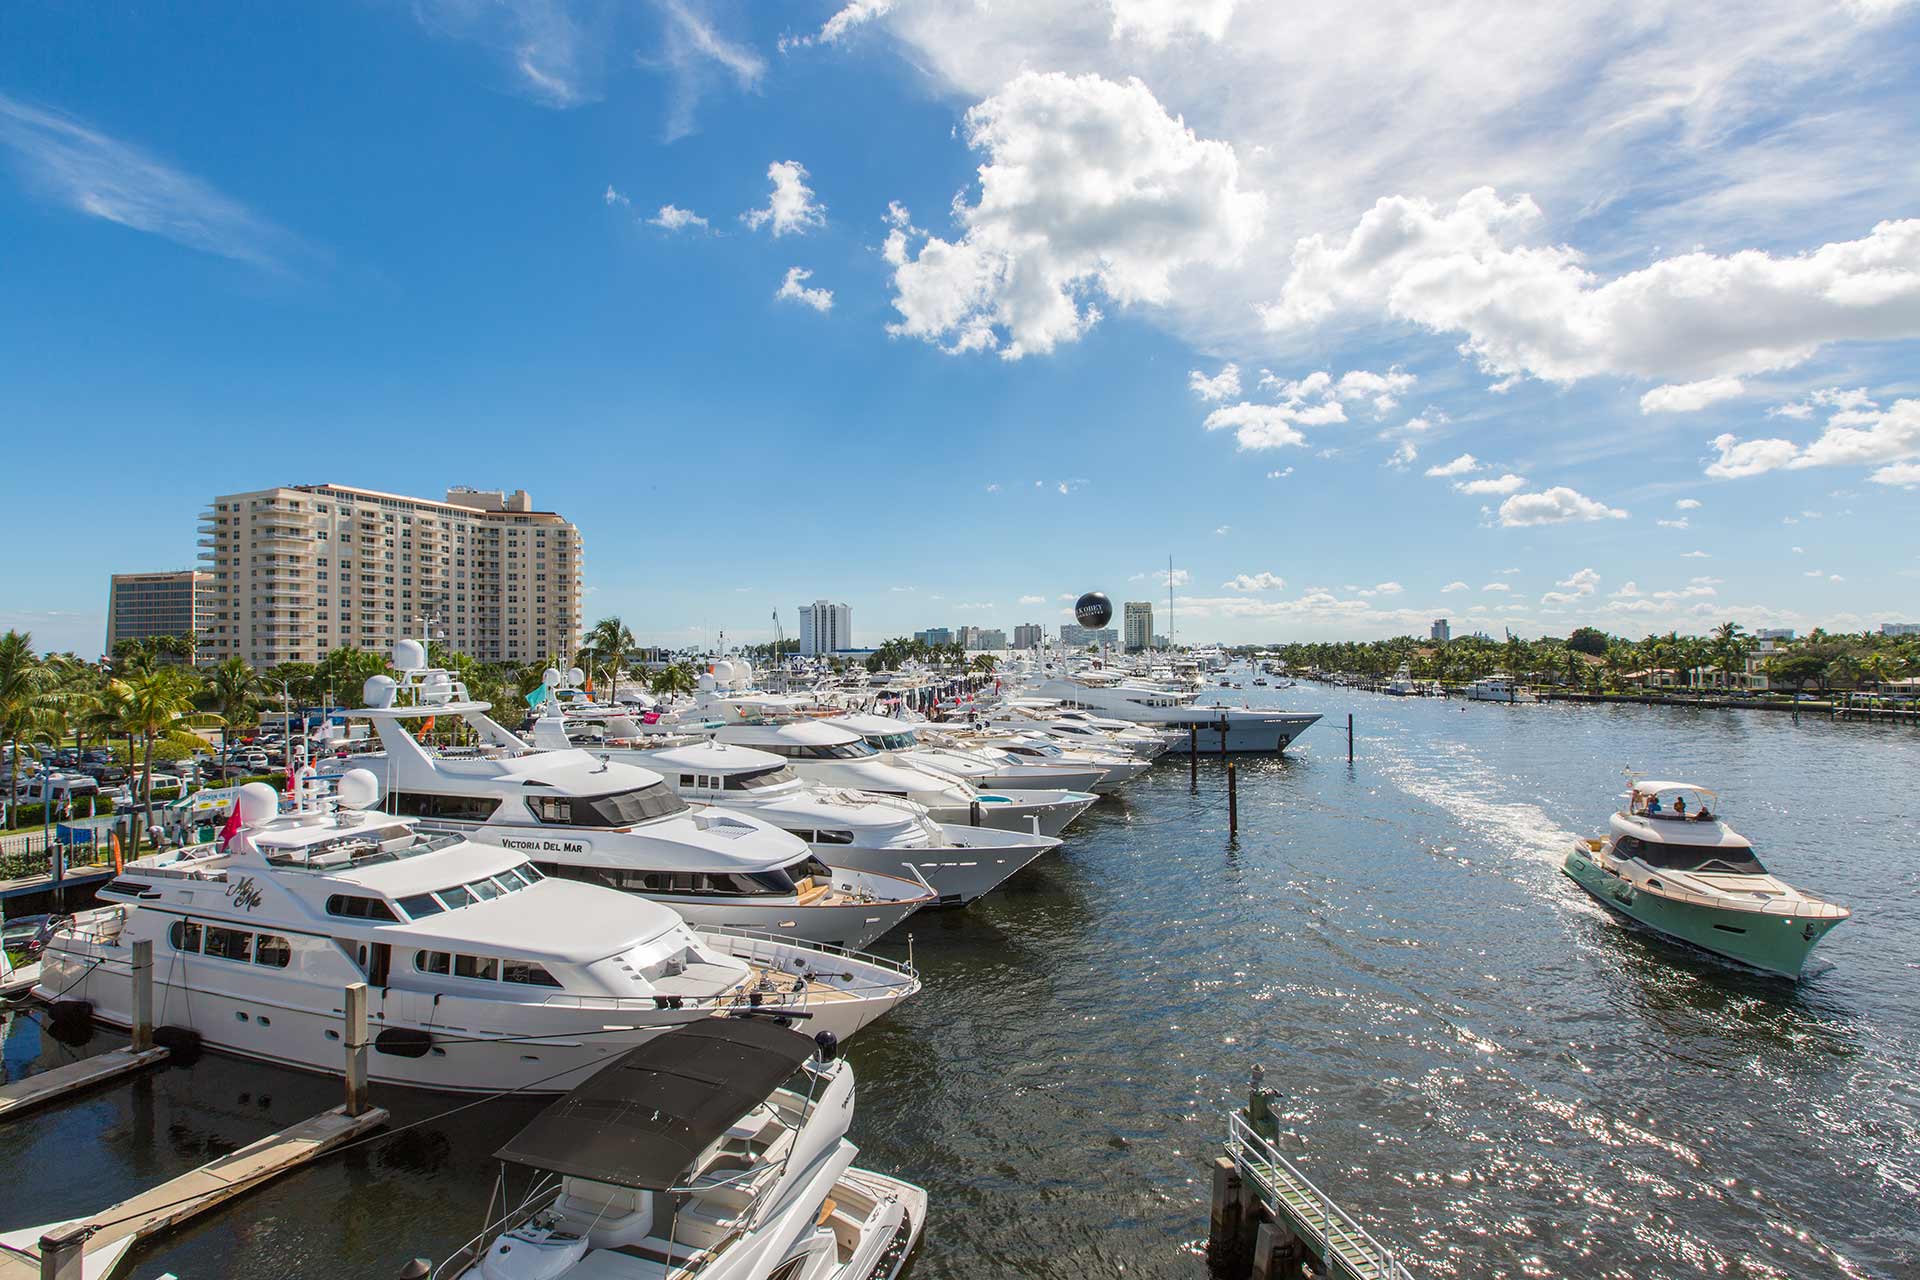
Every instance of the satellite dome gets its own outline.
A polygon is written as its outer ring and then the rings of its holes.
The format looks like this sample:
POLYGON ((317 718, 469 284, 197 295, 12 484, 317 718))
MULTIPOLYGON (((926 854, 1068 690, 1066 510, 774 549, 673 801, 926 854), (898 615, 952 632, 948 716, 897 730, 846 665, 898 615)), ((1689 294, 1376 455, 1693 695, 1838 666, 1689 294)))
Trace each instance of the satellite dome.
POLYGON ((422 700, 433 705, 443 705, 451 700, 453 696, 452 678, 445 672, 436 672, 427 678, 421 692, 422 700))
POLYGON ((1091 591, 1081 595, 1075 603, 1074 610, 1075 618, 1081 626, 1091 629, 1098 629, 1106 627, 1113 617, 1112 603, 1105 594, 1097 591, 1091 591))
POLYGON ((394 644, 392 652, 392 664, 394 668, 403 672, 420 670, 426 667, 427 659, 425 646, 417 641, 409 639, 401 639, 394 644))
POLYGON ((569 686, 577 688, 584 685, 586 678, 584 671, 578 665, 569 669, 567 673, 567 681, 569 686))
POLYGON ((377 776, 365 768, 355 768, 341 775, 337 784, 336 794, 341 807, 358 810, 370 809, 379 801, 380 786, 377 776))
POLYGON ((543 671, 542 681, 547 687, 552 688, 559 686, 561 681, 561 673, 557 668, 549 667, 543 671))
POLYGON ((370 708, 380 709, 390 707, 394 699, 397 683, 392 677, 382 674, 378 674, 368 678, 363 685, 363 703, 370 708))
POLYGON ((255 782, 244 785, 239 792, 237 803, 243 825, 250 826, 260 826, 269 823, 277 816, 280 800, 278 792, 267 783, 255 782))

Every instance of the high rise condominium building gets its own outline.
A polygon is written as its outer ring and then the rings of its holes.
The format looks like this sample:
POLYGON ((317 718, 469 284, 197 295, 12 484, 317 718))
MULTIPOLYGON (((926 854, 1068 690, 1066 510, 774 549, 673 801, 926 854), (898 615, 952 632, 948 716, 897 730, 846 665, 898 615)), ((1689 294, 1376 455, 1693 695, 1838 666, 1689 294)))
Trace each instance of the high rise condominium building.
POLYGON ((1449 620, 1445 618, 1433 619, 1430 630, 1430 640, 1440 642, 1449 642, 1451 637, 1449 620))
POLYGON ((1131 652, 1143 651, 1151 647, 1153 636, 1153 607, 1151 602, 1132 601, 1123 605, 1123 622, 1124 650, 1131 652))
POLYGON ((1018 624, 1014 630, 1013 649, 1037 649, 1043 647, 1044 633, 1041 624, 1018 624))
POLYGON ((849 604, 817 600, 811 604, 800 606, 800 653, 809 656, 827 655, 836 651, 852 648, 851 609, 849 604))
POLYGON ((197 642, 211 619, 211 575, 194 570, 166 572, 114 574, 111 578, 104 654, 110 655, 121 640, 142 640, 160 637, 191 637, 197 642))
POLYGON ((322 483, 217 496, 200 516, 200 557, 211 580, 211 605, 199 656, 203 661, 238 655, 257 667, 316 661, 331 649, 353 646, 382 653, 397 639, 429 637, 481 661, 523 664, 571 658, 580 641, 582 538, 576 527, 555 512, 534 510, 526 491, 506 492, 454 488, 442 502, 322 483))

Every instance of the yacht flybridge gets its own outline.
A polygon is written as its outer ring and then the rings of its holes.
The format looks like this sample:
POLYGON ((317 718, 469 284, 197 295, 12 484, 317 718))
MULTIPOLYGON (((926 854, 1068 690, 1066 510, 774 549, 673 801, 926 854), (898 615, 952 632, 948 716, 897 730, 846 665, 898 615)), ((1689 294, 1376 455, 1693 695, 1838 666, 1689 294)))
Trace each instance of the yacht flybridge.
POLYGON ((927 1192, 901 1180, 851 1167, 859 1151, 848 1139, 855 1096, 854 1071, 825 1036, 816 1040, 763 1023, 709 1021, 660 1036, 625 1055, 542 1112, 495 1154, 504 1166, 491 1203, 513 1206, 434 1272, 435 1280, 656 1280, 697 1275, 708 1280, 893 1280, 916 1243, 927 1213, 927 1192), (516 1205, 506 1192, 508 1168, 529 1170, 530 1187, 516 1205))
POLYGON ((1299 734, 1319 719, 1319 715, 1198 704, 1197 692, 1141 682, 1109 671, 1084 671, 1068 675, 1056 675, 1039 684, 1035 695, 1103 715, 1162 730, 1178 730, 1169 747, 1176 752, 1189 748, 1188 729, 1197 727, 1200 750, 1239 752, 1283 752, 1299 734))
MULTIPOLYGON (((822 786, 802 779, 782 756, 702 739, 652 750, 610 749, 608 754, 657 771, 680 796, 694 805, 746 813, 805 840, 819 857, 837 867, 926 882, 938 895, 937 906, 961 906, 990 891, 1037 857, 1061 844, 1057 838, 984 826, 934 822, 924 807, 904 798, 822 786)), ((535 724, 536 745, 565 732, 560 722, 548 716, 535 724)))
POLYGON ((403 640, 394 649, 399 679, 382 675, 368 679, 364 708, 351 713, 372 722, 386 751, 360 760, 380 776, 391 810, 528 856, 543 873, 640 894, 668 904, 697 927, 747 929, 843 947, 863 947, 938 896, 915 877, 854 870, 824 862, 796 837, 747 813, 715 810, 691 811, 657 773, 579 749, 535 750, 488 716, 489 705, 468 700, 464 686, 444 671, 425 669, 421 645, 403 640), (407 730, 432 718, 458 718, 479 739, 479 749, 463 754, 439 751, 407 730))
POLYGON ((1731 829, 1713 808, 1718 798, 1705 787, 1670 780, 1633 783, 1625 807, 1611 816, 1606 836, 1577 840, 1562 869, 1606 908, 1658 933, 1747 966, 1796 979, 1817 942, 1852 914, 1848 909, 1804 894, 1766 871, 1746 838, 1731 829))
POLYGON ((521 852, 419 829, 413 821, 377 811, 378 782, 368 771, 343 774, 333 798, 319 779, 303 779, 288 813, 271 787, 248 783, 237 800, 242 825, 223 850, 205 845, 132 859, 98 894, 107 905, 80 912, 53 934, 34 996, 56 1006, 79 1001, 107 1025, 130 1026, 133 943, 153 943, 156 1022, 194 1031, 208 1048, 335 1075, 343 1069, 342 988, 365 982, 374 1034, 368 1074, 376 1082, 449 1091, 563 1091, 661 1030, 722 1014, 786 1019, 848 1036, 919 989, 912 968, 759 935, 700 933, 665 906, 608 889, 546 876, 521 852))

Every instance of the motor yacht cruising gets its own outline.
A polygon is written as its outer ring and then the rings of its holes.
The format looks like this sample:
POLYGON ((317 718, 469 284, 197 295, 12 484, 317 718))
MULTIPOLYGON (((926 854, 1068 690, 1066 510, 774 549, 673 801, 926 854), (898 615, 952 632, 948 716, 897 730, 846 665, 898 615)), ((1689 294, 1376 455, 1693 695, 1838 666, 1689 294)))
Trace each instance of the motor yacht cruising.
POLYGON ((1653 931, 1743 965, 1788 978, 1798 978, 1811 951, 1825 935, 1851 915, 1849 909, 1804 894, 1765 870, 1747 838, 1732 830, 1713 808, 1718 797, 1706 788, 1671 780, 1633 783, 1625 807, 1612 815, 1605 836, 1577 840, 1562 868, 1568 876, 1611 911, 1653 931))

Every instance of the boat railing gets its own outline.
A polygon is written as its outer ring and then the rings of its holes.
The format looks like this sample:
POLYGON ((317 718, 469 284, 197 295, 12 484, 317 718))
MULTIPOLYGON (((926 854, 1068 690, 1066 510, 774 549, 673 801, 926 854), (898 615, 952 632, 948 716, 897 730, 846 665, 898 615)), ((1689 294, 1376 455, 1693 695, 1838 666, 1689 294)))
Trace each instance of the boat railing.
MULTIPOLYGON (((731 926, 702 927, 700 933, 706 937, 719 937, 744 943, 744 948, 728 948, 737 957, 767 964, 778 964, 781 951, 791 951, 796 945, 794 940, 768 933, 731 926)), ((900 961, 871 953, 819 942, 807 942, 805 952, 820 952, 887 969, 904 977, 919 978, 917 970, 910 960, 900 961)))
POLYGON ((493 1241, 501 1235, 518 1227, 558 1200, 564 1184, 557 1181, 550 1186, 530 1195, 517 1206, 486 1225, 481 1231, 433 1268, 430 1280, 452 1280, 480 1262, 493 1241))
POLYGON ((1406 1268, 1380 1243, 1314 1183, 1265 1136, 1252 1127, 1243 1112, 1230 1112, 1226 1148, 1236 1164, 1254 1178, 1264 1193, 1279 1201, 1285 1192, 1305 1195, 1320 1216, 1316 1224, 1311 1214, 1292 1214, 1293 1225, 1313 1235, 1312 1243, 1326 1261, 1328 1275, 1334 1275, 1334 1259, 1338 1257, 1348 1271, 1380 1280, 1413 1280, 1406 1268), (1352 1266, 1352 1255, 1358 1253, 1368 1269, 1363 1271, 1352 1266), (1278 1171, 1284 1176, 1285 1183, 1274 1174, 1278 1171))

